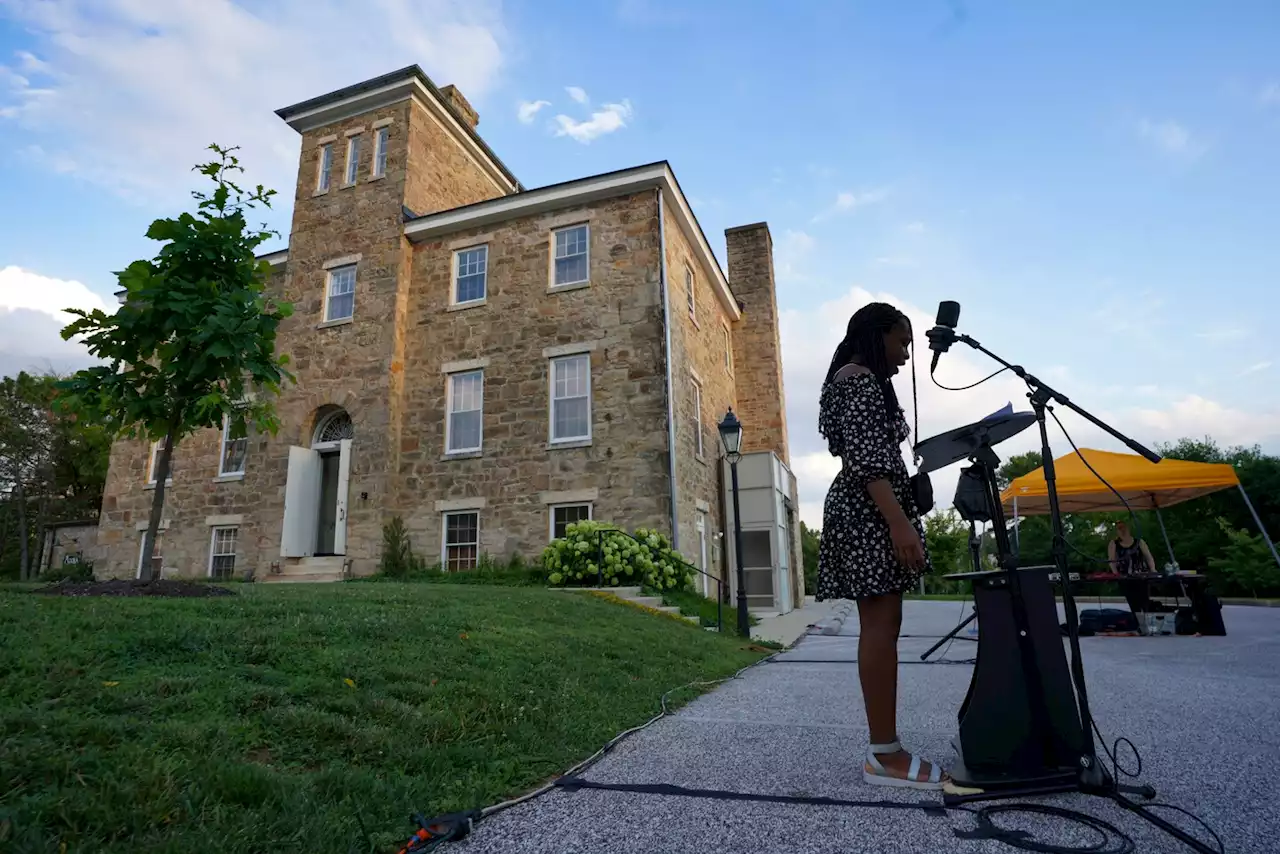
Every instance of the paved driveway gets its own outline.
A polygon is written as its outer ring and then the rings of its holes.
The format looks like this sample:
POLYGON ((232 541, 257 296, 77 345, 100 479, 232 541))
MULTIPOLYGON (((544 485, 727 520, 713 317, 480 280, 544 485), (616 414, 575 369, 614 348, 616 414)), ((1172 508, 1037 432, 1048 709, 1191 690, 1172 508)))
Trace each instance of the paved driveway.
MULTIPOLYGON (((1277 767, 1280 756, 1280 608, 1225 607, 1227 638, 1082 638, 1085 665, 1095 717, 1108 740, 1126 736, 1142 754, 1142 780, 1156 786, 1160 799, 1193 810, 1214 827, 1232 854, 1280 852, 1280 801, 1277 797, 1277 767)), ((836 636, 808 635, 795 647, 625 741, 585 775, 588 780, 619 783, 663 783, 752 794, 825 796, 844 800, 911 801, 937 796, 867 787, 859 776, 866 726, 856 674, 857 612, 836 636)), ((972 817, 956 811, 936 818, 919 811, 733 801, 595 790, 557 791, 483 821, 455 850, 469 852, 593 852, 780 852, 1013 852, 999 840, 958 840, 953 831, 973 826, 972 817)), ((961 663, 931 665, 914 663, 903 666, 900 683, 900 734, 907 744, 946 763, 953 757, 949 744, 973 668, 961 663)), ((1144 822, 1099 798, 1068 794, 1040 801, 1100 816, 1132 837, 1141 853, 1190 851, 1144 822)), ((901 660, 912 662, 966 613, 960 603, 907 602, 901 660)), ((1098 843, 1096 834, 1052 818, 1025 817, 1000 821, 1033 832, 1037 840, 1061 846, 1098 843)), ((957 640, 945 650, 945 658, 957 662, 973 656, 977 644, 957 640)), ((1190 821, 1166 810, 1169 819, 1190 827, 1190 821)))

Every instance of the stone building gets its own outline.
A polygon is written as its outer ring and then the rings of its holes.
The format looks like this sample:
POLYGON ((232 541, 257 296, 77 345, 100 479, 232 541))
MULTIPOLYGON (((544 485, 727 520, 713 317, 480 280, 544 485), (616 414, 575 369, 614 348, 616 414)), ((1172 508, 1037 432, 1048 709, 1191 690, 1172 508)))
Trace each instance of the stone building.
MULTIPOLYGON (((724 503, 716 423, 731 405, 745 424, 744 449, 788 455, 770 233, 764 222, 727 231, 728 275, 722 270, 666 161, 534 189, 524 188, 477 134, 478 116, 454 86, 438 89, 417 65, 277 111, 302 138, 289 248, 269 255, 272 289, 295 305, 277 340, 298 380, 277 399, 282 431, 232 442, 221 430, 185 439, 175 452, 155 561, 169 575, 333 578, 376 571, 384 523, 400 515, 417 552, 453 571, 473 566, 480 555, 533 559, 564 525, 583 517, 672 533, 682 554, 717 575, 723 572, 724 503)), ((136 440, 113 445, 99 533, 99 568, 119 577, 137 574, 158 449, 136 440)), ((786 546, 801 580, 798 531, 786 546)))

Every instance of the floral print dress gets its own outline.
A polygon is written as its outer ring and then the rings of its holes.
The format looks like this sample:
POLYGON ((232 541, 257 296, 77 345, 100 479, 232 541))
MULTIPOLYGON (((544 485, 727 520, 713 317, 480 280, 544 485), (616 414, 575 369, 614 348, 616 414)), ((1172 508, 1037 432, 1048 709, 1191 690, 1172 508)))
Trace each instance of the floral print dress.
POLYGON ((924 533, 911 491, 909 474, 900 449, 911 433, 900 407, 891 423, 886 416, 886 399, 878 379, 867 371, 832 380, 820 395, 819 429, 844 462, 826 496, 819 554, 817 601, 840 599, 855 600, 913 590, 929 567, 927 552, 924 568, 905 568, 897 559, 889 528, 866 487, 878 479, 888 480, 898 501, 924 542, 924 533))

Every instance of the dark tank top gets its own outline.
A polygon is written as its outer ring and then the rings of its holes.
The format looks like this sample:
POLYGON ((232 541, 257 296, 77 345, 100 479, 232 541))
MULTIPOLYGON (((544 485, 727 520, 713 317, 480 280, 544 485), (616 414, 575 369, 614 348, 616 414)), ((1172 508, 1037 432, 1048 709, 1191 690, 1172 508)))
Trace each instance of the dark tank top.
POLYGON ((1117 564, 1116 571, 1125 575, 1147 573, 1146 563, 1140 547, 1140 540, 1136 539, 1128 546, 1122 546, 1118 538, 1113 541, 1116 548, 1116 558, 1117 564))

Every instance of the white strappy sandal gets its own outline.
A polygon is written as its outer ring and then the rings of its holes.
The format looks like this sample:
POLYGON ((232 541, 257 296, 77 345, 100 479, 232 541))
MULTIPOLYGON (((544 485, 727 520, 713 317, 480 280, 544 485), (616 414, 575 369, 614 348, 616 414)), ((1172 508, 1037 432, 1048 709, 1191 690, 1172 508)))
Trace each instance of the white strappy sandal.
POLYGON ((943 790, 942 770, 938 764, 930 762, 931 771, 927 780, 917 780, 923 760, 913 754, 906 778, 896 776, 882 765, 876 756, 900 752, 904 749, 898 740, 888 744, 870 744, 863 771, 864 782, 871 785, 924 790, 943 790))

